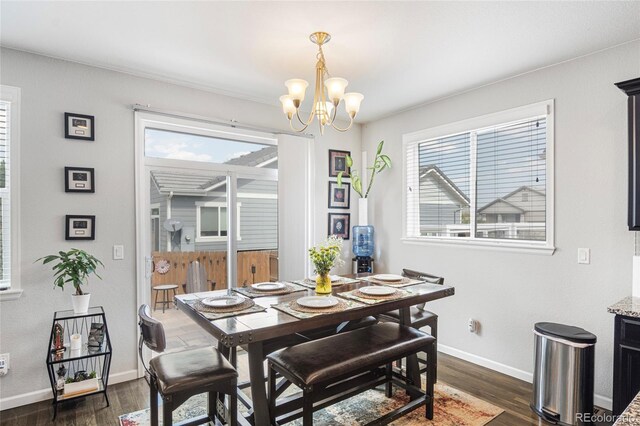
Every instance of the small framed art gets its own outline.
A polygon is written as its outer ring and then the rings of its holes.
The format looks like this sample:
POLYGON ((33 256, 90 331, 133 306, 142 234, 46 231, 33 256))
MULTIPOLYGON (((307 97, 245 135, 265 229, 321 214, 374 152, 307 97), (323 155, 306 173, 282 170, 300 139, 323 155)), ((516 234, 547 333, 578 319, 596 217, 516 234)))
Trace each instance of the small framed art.
POLYGON ((334 235, 341 238, 345 240, 350 240, 350 213, 328 213, 328 236, 334 235))
POLYGON ((95 215, 66 215, 65 220, 65 240, 95 240, 95 215))
POLYGON ((65 167, 65 192, 78 192, 95 193, 95 183, 94 170, 93 168, 71 167, 65 167))
POLYGON ((343 182, 340 187, 337 182, 333 182, 329 181, 329 191, 328 208, 332 209, 350 209, 350 183, 343 182))
POLYGON ((71 113, 65 113, 65 138, 70 139, 76 139, 90 141, 95 141, 95 118, 94 116, 71 113))
POLYGON ((346 157, 351 155, 350 151, 329 150, 329 177, 337 177, 339 172, 343 172, 343 177, 350 177, 350 169, 347 165, 346 157))

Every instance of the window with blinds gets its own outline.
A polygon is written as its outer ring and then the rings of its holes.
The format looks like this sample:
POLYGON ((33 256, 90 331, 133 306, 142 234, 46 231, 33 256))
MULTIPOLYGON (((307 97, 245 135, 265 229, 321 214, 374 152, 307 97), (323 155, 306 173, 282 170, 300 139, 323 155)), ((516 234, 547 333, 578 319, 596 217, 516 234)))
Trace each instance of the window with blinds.
POLYGON ((511 244, 519 246, 541 246, 552 248, 552 218, 550 214, 553 197, 549 195, 551 170, 547 153, 552 153, 552 101, 503 112, 406 135, 404 139, 405 159, 405 239, 467 242, 475 244, 511 244))
POLYGON ((11 287, 11 219, 10 214, 11 210, 10 199, 10 166, 9 161, 10 139, 10 103, 2 101, 0 101, 0 289, 5 289, 11 287))

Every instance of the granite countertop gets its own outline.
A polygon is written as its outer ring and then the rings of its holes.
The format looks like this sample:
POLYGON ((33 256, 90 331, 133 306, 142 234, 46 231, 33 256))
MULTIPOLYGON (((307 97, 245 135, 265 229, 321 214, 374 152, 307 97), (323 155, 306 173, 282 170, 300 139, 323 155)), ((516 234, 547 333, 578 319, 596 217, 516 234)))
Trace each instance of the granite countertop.
POLYGON ((640 317, 640 297, 631 297, 631 296, 623 299, 615 304, 608 307, 608 312, 620 315, 634 317, 640 317))
POLYGON ((621 415, 617 419, 613 426, 632 426, 640 424, 640 393, 639 393, 621 415))

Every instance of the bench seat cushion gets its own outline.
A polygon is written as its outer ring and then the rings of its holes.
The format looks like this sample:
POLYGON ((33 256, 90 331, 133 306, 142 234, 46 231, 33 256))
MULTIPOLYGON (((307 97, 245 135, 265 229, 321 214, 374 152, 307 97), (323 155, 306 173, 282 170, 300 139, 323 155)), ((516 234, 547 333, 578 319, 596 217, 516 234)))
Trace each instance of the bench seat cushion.
POLYGON ((327 382, 382 365, 423 350, 436 340, 431 336, 419 330, 392 323, 381 323, 372 326, 332 336, 290 347, 268 355, 268 360, 297 385, 310 385, 327 382))
MULTIPOLYGON (((429 311, 419 309, 415 307, 411 307, 410 314, 410 319, 412 327, 420 328, 424 326, 428 325, 433 321, 437 319, 437 314, 429 311)), ((399 310, 395 310, 384 313, 380 317, 381 320, 384 321, 389 319, 394 322, 399 322, 400 318, 399 310)))
POLYGON ((163 354, 151 359, 150 364, 151 371, 156 375, 160 392, 165 395, 206 387, 237 378, 238 374, 231 364, 213 347, 202 348, 171 353, 163 354))

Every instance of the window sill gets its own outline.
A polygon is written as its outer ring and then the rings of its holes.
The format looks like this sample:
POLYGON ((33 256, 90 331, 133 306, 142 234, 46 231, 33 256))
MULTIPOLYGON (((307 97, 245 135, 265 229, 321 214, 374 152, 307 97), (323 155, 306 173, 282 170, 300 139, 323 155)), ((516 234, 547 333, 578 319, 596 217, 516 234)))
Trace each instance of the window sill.
POLYGON ((0 301, 3 301, 16 300, 20 298, 24 290, 20 289, 7 289, 9 290, 0 291, 0 301))
POLYGON ((546 255, 553 255, 556 248, 553 246, 512 242, 508 241, 491 241, 471 240, 460 238, 443 238, 431 237, 427 238, 423 237, 405 237, 400 239, 404 244, 427 245, 440 245, 459 246, 469 248, 483 249, 514 252, 520 253, 546 255))

